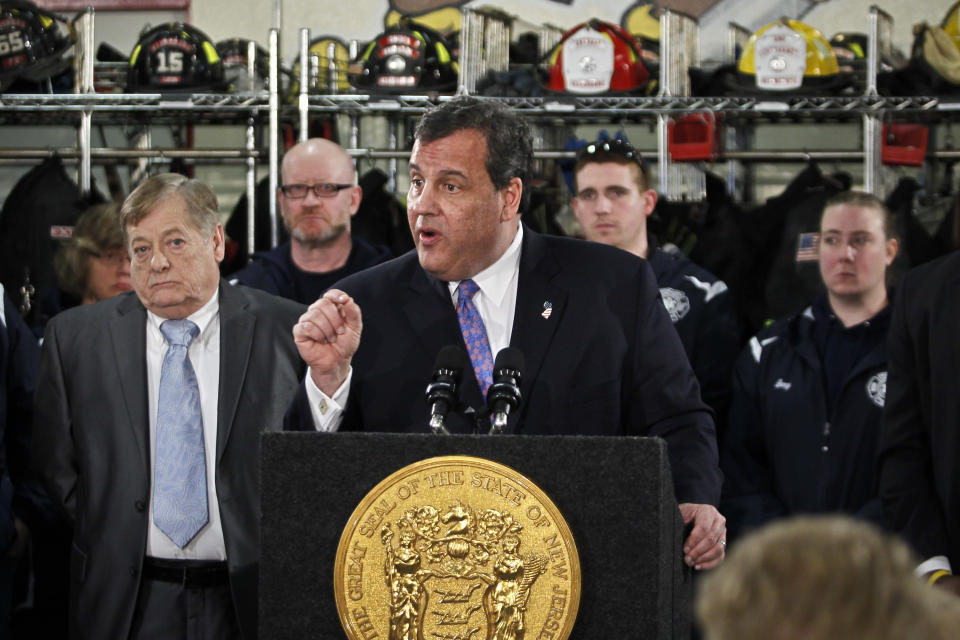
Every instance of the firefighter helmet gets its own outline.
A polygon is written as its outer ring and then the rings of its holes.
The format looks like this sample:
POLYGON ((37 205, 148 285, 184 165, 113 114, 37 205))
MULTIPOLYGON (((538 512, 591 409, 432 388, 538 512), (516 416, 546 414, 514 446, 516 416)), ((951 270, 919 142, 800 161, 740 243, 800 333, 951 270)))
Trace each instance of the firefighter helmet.
POLYGON ((818 30, 800 21, 785 18, 766 25, 750 37, 736 66, 744 88, 751 87, 756 90, 782 92, 807 92, 837 87, 841 82, 849 82, 849 78, 841 78, 837 59, 830 44, 818 30))
POLYGON ((142 33, 129 59, 127 82, 128 91, 162 90, 169 91, 204 90, 226 90, 224 66, 213 42, 199 29, 181 22, 172 22, 153 27, 142 33))
POLYGON ((71 59, 66 54, 75 42, 76 38, 72 25, 63 18, 46 11, 26 0, 3 0, 0 4, 0 90, 4 90, 18 78, 31 81, 40 81, 63 72, 71 65, 71 59))
POLYGON ((440 91, 454 89, 458 78, 458 66, 445 39, 437 32, 410 19, 402 19, 395 25, 390 27, 366 46, 359 58, 359 68, 357 73, 350 73, 351 81, 357 88, 396 93, 421 90, 440 91))
POLYGON ((648 81, 648 73, 643 63, 640 48, 634 38, 621 27, 615 24, 594 19, 568 30, 548 57, 549 73, 548 86, 550 90, 582 94, 596 94, 610 92, 625 92, 637 89, 648 81))

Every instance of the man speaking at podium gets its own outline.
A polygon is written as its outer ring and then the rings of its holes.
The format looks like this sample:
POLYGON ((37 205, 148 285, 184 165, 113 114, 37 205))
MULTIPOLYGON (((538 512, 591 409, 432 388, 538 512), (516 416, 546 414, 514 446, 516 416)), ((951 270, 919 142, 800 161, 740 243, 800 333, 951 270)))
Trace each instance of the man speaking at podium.
MULTIPOLYGON (((598 244, 537 234, 519 223, 532 159, 532 134, 522 118, 496 102, 461 96, 426 113, 417 126, 409 167, 408 220, 417 247, 414 252, 344 279, 311 306, 294 327, 294 339, 312 374, 298 401, 308 403, 318 429, 415 432, 428 430, 423 395, 437 355, 445 345, 466 346, 475 375, 464 375, 458 393, 467 406, 482 407, 492 379, 493 356, 509 345, 523 353, 526 364, 520 387, 523 403, 509 418, 506 433, 659 436, 666 439, 681 516, 694 527, 684 546, 685 562, 694 568, 709 569, 723 560, 726 522, 716 509, 721 484, 714 424, 680 342, 663 307, 654 275, 646 262, 626 252, 598 244)), ((447 425, 453 433, 472 433, 479 420, 451 412, 447 425)))

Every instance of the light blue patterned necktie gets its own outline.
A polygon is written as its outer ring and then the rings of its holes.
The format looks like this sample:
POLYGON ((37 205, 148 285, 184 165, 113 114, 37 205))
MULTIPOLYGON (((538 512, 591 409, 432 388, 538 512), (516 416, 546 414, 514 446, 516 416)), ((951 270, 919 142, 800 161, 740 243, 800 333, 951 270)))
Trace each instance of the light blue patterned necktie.
POLYGON ((484 323, 473 302, 473 297, 479 290, 479 286, 472 280, 468 279, 460 282, 458 286, 457 314, 461 329, 479 386, 485 400, 488 389, 492 383, 493 359, 484 323))
POLYGON ((170 346, 163 360, 159 387, 153 496, 153 512, 155 525, 181 548, 185 547, 208 522, 208 510, 203 426, 198 382, 188 355, 189 345, 199 332, 199 328, 191 320, 165 320, 159 328, 170 346))

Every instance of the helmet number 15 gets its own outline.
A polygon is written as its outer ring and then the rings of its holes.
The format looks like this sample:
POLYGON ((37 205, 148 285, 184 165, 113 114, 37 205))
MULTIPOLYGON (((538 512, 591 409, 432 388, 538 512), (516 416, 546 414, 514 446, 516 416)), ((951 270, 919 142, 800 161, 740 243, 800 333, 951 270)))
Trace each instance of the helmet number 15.
POLYGON ((175 50, 162 50, 157 53, 157 66, 156 71, 163 74, 178 74, 183 72, 183 52, 175 50))
POLYGON ((24 46, 21 32, 17 30, 6 33, 0 34, 0 55, 4 55, 18 52, 24 50, 24 46))

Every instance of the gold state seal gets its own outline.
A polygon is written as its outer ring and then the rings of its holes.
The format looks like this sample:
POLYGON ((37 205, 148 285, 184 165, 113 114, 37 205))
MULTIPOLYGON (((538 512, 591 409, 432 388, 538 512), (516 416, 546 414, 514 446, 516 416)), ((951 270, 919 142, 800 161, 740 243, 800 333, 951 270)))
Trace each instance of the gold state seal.
POLYGON ((578 610, 581 577, 578 554, 568 526, 551 500, 532 482, 509 467, 485 459, 462 456, 445 456, 420 461, 394 472, 369 492, 352 514, 339 542, 334 572, 336 603, 342 626, 351 640, 562 640, 569 636, 578 610))

